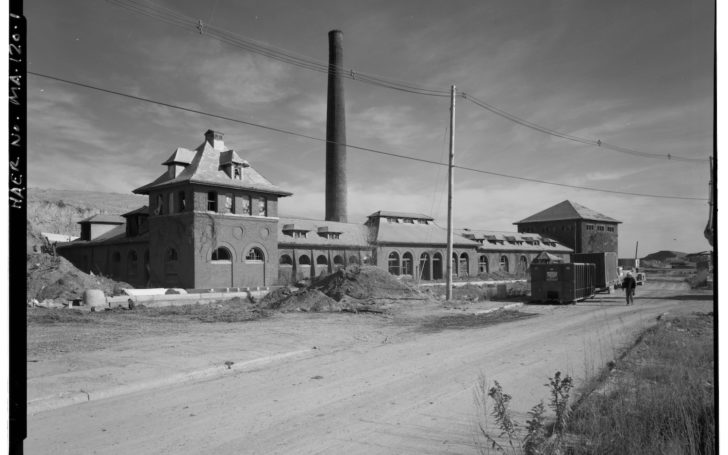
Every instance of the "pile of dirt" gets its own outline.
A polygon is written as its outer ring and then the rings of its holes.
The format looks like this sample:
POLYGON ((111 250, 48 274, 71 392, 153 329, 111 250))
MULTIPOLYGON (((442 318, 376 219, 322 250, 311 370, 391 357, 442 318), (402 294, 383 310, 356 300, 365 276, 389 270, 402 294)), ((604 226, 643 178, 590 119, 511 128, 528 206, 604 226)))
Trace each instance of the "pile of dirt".
POLYGON ((29 221, 26 222, 26 243, 27 247, 26 254, 41 253, 50 253, 52 250, 50 243, 41 233, 34 229, 29 221))
POLYGON ((315 289, 310 288, 306 288, 299 290, 292 290, 288 288, 281 288, 270 293, 263 298, 260 303, 260 308, 278 310, 284 312, 294 311, 317 312, 334 312, 342 310, 342 305, 334 299, 315 289))
POLYGON ((317 280, 312 283, 311 288, 318 290, 338 302, 346 296, 359 300, 374 299, 393 299, 414 296, 419 296, 419 292, 401 281, 386 271, 373 266, 351 266, 344 269, 340 269, 333 273, 317 280))
POLYGON ((85 289, 101 289, 106 295, 112 295, 120 293, 121 289, 134 288, 129 284, 115 281, 105 277, 89 275, 79 270, 65 258, 44 253, 32 253, 27 255, 27 297, 28 301, 35 299, 41 302, 46 299, 63 301, 64 303, 69 300, 82 298, 85 289))

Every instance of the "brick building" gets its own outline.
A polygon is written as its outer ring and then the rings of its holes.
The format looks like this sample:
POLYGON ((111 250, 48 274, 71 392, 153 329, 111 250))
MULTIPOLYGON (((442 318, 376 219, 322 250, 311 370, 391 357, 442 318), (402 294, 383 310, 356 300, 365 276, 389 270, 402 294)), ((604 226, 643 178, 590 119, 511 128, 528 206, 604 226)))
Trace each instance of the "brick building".
MULTIPOLYGON (((163 164, 168 169, 154 181, 133 191, 148 196, 148 205, 119 216, 99 215, 82 221, 82 238, 56 247, 58 252, 84 271, 103 274, 139 287, 226 288, 266 286, 293 282, 353 264, 372 264, 398 275, 410 275, 423 280, 441 280, 446 275, 447 231, 426 214, 380 211, 371 214, 363 224, 278 216, 278 199, 292 195, 267 180, 234 151, 225 147, 221 133, 208 130, 203 143, 193 150, 178 147, 163 164)), ((532 260, 544 250, 568 261, 572 249, 551 239, 557 236, 461 229, 454 232, 453 274, 463 279, 497 271, 513 274, 525 271, 532 260)))
POLYGON ((539 234, 551 238, 572 249, 577 253, 618 252, 618 226, 621 222, 579 204, 566 200, 515 223, 519 233, 528 233, 539 234))

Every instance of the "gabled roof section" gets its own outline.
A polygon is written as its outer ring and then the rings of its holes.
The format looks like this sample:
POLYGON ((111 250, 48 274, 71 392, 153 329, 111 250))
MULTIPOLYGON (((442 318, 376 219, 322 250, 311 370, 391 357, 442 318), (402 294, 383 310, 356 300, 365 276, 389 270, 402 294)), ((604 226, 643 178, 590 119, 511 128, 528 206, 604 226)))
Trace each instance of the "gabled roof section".
POLYGON ((330 221, 295 218, 281 217, 278 224, 279 228, 278 237, 278 242, 284 249, 287 245, 296 246, 337 246, 346 247, 369 248, 370 245, 368 241, 369 231, 368 227, 362 224, 346 223, 330 221), (339 238, 333 239, 323 237, 318 233, 334 233, 339 234, 339 238), (294 237, 288 234, 294 231, 305 232, 308 234, 304 237, 294 237))
MULTIPOLYGON (((404 244, 447 245, 447 230, 433 223, 423 224, 415 224, 389 223, 380 221, 376 235, 375 242, 379 244, 404 244)), ((479 245, 478 242, 468 239, 458 233, 453 235, 453 245, 464 247, 474 247, 479 245)))
POLYGON ((506 231, 499 231, 468 229, 454 229, 455 233, 477 240, 483 239, 479 244, 478 251, 486 252, 491 251, 517 251, 524 252, 547 251, 557 253, 570 253, 574 251, 571 248, 538 234, 528 233, 522 233, 506 231))
POLYGON ((585 220, 618 223, 622 223, 612 218, 576 203, 566 200, 562 202, 515 223, 516 225, 525 223, 570 220, 585 220))
POLYGON ((422 214, 405 212, 387 211, 377 211, 368 216, 368 218, 388 217, 397 218, 404 218, 421 219, 425 220, 434 221, 434 218, 430 216, 422 214))
POLYGON ((186 165, 190 164, 195 155, 195 151, 180 147, 175 150, 175 152, 161 165, 180 164, 186 165))
POLYGON ((109 214, 97 214, 85 219, 78 222, 78 224, 84 223, 107 224, 125 224, 125 220, 122 216, 109 214))
POLYGON ((233 163, 240 164, 247 164, 246 160, 241 159, 237 152, 233 150, 228 150, 220 153, 220 166, 233 163))
MULTIPOLYGON (((182 183, 193 183, 232 188, 238 188, 263 193, 274 194, 280 196, 290 196, 292 193, 283 190, 272 183, 251 167, 245 167, 242 179, 231 179, 221 167, 221 155, 229 151, 215 149, 207 140, 195 149, 194 156, 186 167, 175 177, 171 177, 167 171, 152 182, 132 191, 137 194, 147 194, 151 191, 182 183)), ((229 159, 245 162, 234 152, 229 154, 229 159)))
POLYGON ((138 214, 145 215, 149 215, 149 209, 146 205, 126 213, 122 214, 121 216, 126 218, 126 217, 138 214))

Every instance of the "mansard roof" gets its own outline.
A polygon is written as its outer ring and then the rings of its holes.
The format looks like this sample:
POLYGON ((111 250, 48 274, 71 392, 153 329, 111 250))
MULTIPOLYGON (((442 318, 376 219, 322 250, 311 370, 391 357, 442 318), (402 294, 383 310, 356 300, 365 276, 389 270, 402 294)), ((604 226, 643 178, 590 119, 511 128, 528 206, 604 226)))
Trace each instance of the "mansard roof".
POLYGON ((562 202, 515 223, 516 225, 521 224, 537 222, 543 222, 569 220, 584 220, 614 223, 622 223, 619 221, 581 205, 567 200, 562 202))
MULTIPOLYGON (((222 168, 222 164, 231 162, 246 164, 234 151, 214 148, 210 141, 206 140, 194 150, 194 155, 184 169, 175 177, 171 177, 169 173, 165 172, 152 182, 132 191, 137 194, 149 194, 151 190, 161 189, 182 183, 191 183, 242 189, 281 196, 290 196, 292 193, 283 190, 269 181, 252 167, 244 167, 241 179, 232 179, 222 168)), ((185 160, 189 158, 188 153, 183 148, 179 148, 164 164, 178 163, 185 164, 185 160)))

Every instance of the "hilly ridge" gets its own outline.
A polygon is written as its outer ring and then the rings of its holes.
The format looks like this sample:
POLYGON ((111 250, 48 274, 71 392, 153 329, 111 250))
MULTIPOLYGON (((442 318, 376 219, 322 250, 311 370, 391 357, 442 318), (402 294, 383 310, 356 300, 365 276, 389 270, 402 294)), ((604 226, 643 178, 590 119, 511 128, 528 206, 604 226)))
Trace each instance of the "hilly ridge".
POLYGON ((80 235, 80 227, 77 223, 82 220, 99 213, 120 215, 147 204, 148 200, 146 196, 126 194, 33 188, 28 188, 28 221, 36 231, 63 234, 67 234, 76 236, 80 235))

